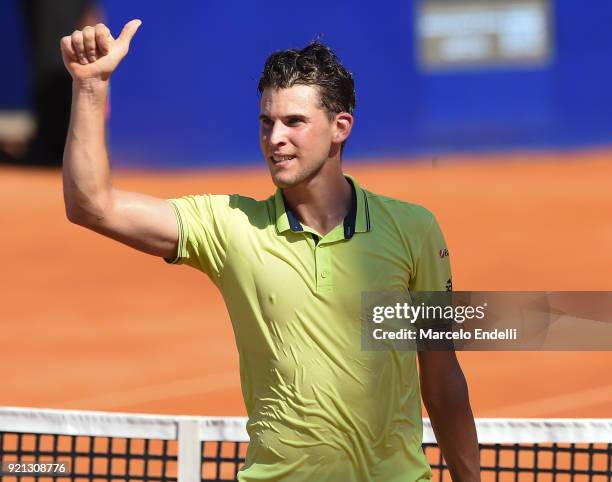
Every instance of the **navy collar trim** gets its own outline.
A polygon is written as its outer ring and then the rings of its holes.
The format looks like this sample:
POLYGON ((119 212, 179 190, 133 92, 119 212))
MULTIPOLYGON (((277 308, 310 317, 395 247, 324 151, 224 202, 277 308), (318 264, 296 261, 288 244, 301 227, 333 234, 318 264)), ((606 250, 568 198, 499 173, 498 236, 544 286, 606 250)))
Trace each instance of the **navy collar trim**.
MULTIPOLYGON (((344 228, 344 238, 348 240, 352 238, 355 232, 356 219, 357 215, 357 193, 353 181, 348 177, 346 178, 349 183, 352 191, 351 206, 346 216, 345 216, 343 224, 344 228)), ((297 218, 288 206, 283 195, 283 200, 291 231, 294 232, 302 232, 304 231, 303 227, 297 218)), ((369 218, 368 220, 368 231, 369 229, 369 218)))

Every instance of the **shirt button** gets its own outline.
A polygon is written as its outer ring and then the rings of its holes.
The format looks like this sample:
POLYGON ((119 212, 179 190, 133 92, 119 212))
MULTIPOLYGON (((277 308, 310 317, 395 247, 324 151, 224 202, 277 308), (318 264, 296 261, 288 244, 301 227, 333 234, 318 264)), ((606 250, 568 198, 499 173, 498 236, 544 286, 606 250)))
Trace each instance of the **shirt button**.
POLYGON ((325 270, 324 269, 321 273, 321 277, 324 278, 326 278, 328 276, 328 272, 325 270))

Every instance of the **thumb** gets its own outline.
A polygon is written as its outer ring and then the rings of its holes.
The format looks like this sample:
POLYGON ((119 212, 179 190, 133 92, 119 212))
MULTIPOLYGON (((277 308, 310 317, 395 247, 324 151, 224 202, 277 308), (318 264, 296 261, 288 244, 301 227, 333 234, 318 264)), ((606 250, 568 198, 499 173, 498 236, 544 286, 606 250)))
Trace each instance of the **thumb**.
POLYGON ((122 30, 118 38, 118 40, 124 43, 128 46, 136 32, 142 23, 142 21, 138 19, 134 19, 127 23, 122 30))

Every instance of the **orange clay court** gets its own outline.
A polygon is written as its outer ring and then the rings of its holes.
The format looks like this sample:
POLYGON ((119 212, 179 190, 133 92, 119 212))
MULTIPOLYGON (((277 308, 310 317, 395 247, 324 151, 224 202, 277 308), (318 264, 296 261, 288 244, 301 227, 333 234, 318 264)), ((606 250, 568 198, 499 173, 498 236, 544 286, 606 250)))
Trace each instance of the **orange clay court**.
MULTIPOLYGON (((64 216, 60 171, 19 170, 5 167, 0 168, 3 263, 0 276, 1 319, 2 405, 200 415, 244 415, 232 330, 222 300, 206 277, 192 268, 171 266, 69 223, 64 216)), ((424 205, 436 214, 448 240, 452 258, 455 290, 612 290, 612 151, 594 150, 567 153, 454 156, 436 161, 348 164, 347 170, 370 190, 424 205)), ((470 388, 472 403, 476 417, 612 417, 612 352, 475 352, 459 354, 470 388)), ((238 169, 229 171, 153 172, 115 172, 116 186, 164 197, 203 192, 240 193, 263 199, 274 191, 266 170, 238 169)))

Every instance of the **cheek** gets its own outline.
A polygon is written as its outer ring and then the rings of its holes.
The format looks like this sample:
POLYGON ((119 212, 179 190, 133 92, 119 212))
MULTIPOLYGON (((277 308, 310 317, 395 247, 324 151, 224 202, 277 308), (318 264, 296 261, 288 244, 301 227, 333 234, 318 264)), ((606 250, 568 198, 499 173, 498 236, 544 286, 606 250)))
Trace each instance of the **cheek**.
POLYGON ((316 151, 318 155, 327 155, 331 146, 331 138, 330 134, 328 130, 321 130, 313 135, 312 148, 316 151))
POLYGON ((300 133, 302 134, 299 141, 303 150, 307 150, 314 153, 326 152, 330 146, 331 135, 329 129, 311 129, 306 132, 300 133))
POLYGON ((268 140, 267 133, 260 129, 259 134, 259 144, 262 151, 266 149, 268 140))

